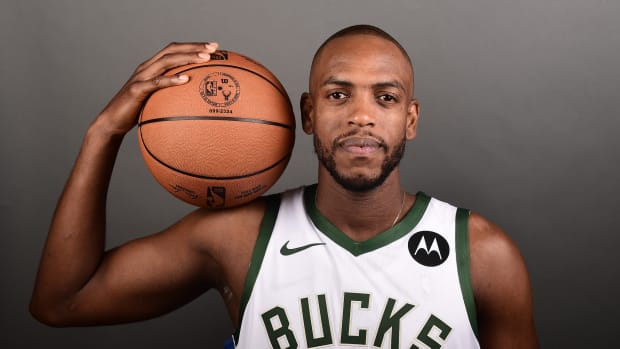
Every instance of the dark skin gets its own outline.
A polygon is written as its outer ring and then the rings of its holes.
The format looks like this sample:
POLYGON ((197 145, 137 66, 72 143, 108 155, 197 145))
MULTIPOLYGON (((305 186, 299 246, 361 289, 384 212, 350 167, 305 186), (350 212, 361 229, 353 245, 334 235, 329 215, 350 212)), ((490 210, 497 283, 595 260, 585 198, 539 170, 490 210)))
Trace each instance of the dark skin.
MULTIPOLYGON (((175 309, 213 288, 219 290, 235 327, 239 322, 239 305, 251 255, 265 207, 264 201, 259 199, 243 206, 220 211, 196 210, 161 232, 127 243, 110 251, 104 251, 106 194, 114 162, 123 137, 136 123, 136 115, 147 96, 155 90, 188 82, 182 76, 162 77, 167 70, 190 63, 206 62, 217 44, 187 43, 170 45, 142 64, 90 126, 72 172, 57 206, 43 253, 31 304, 31 312, 40 321, 55 326, 97 325, 136 321, 159 316, 175 309)), ((349 35, 332 41, 326 45, 313 66, 309 92, 301 95, 302 125, 305 132, 319 138, 334 157, 337 171, 347 179, 376 178, 388 153, 378 146, 378 137, 390 148, 415 137, 418 119, 418 103, 413 97, 413 76, 410 64, 392 42, 372 35, 349 35), (333 144, 333 139, 350 130, 356 130, 357 134, 333 144)), ((478 214, 472 213, 469 223, 472 283, 477 307, 482 348, 538 348, 532 313, 532 300, 528 274, 523 259, 515 245, 502 230, 478 214)), ((354 240, 362 241, 377 235, 391 226, 401 206, 404 190, 401 186, 398 166, 377 188, 362 193, 345 190, 320 163, 316 207, 333 223, 354 240)), ((404 211, 411 209, 415 195, 405 194, 404 211)))

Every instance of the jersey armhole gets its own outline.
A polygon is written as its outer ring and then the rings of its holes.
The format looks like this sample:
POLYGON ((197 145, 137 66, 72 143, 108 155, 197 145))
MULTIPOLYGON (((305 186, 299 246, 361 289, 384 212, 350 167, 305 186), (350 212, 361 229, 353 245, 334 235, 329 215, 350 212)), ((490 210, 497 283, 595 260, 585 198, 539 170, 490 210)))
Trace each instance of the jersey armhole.
POLYGON ((274 194, 265 197, 266 203, 265 212, 259 230, 254 249, 253 251, 240 302, 239 315, 239 322, 236 330, 233 336, 234 343, 238 343, 243 316, 263 261, 265 254, 276 220, 280 206, 281 198, 281 194, 274 194))
POLYGON ((462 295, 471 327, 477 339, 479 339, 478 327, 476 309, 471 280, 470 265, 469 236, 468 224, 470 211, 462 208, 458 208, 456 214, 456 230, 455 235, 456 251, 457 267, 462 295))

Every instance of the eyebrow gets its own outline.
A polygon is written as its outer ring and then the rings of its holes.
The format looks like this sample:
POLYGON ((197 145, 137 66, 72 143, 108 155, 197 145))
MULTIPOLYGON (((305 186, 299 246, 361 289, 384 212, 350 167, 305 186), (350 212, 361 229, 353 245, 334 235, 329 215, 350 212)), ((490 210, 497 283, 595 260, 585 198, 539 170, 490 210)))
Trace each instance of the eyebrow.
POLYGON ((321 87, 329 85, 348 86, 346 87, 353 86, 353 83, 349 81, 343 80, 338 79, 334 77, 329 77, 328 79, 324 81, 321 85, 321 87))
MULTIPOLYGON (((346 87, 351 87, 355 85, 351 81, 343 80, 334 77, 330 77, 321 84, 321 88, 328 85, 334 85, 346 87)), ((383 88, 390 87, 405 91, 404 86, 399 82, 395 80, 390 80, 388 81, 378 82, 371 85, 374 88, 383 88)))

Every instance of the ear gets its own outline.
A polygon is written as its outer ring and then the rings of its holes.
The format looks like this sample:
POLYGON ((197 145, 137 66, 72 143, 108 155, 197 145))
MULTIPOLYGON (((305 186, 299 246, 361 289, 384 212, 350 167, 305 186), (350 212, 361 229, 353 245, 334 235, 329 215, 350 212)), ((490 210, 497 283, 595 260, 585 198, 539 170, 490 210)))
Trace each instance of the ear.
POLYGON ((300 102, 300 106, 302 122, 302 128, 306 134, 313 134, 313 107, 311 97, 308 92, 304 92, 301 97, 300 102))
POLYGON ((412 99, 409 104, 407 113, 406 128, 406 139, 411 140, 415 138, 417 130, 417 126, 419 117, 419 103, 417 99, 412 99))

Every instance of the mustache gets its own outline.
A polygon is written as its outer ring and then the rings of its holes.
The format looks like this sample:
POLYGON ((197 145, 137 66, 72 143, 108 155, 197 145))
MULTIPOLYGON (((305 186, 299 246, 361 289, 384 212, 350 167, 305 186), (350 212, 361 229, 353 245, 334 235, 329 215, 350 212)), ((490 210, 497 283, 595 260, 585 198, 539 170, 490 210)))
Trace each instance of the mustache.
POLYGON ((388 149, 388 145, 383 138, 369 131, 357 129, 353 129, 349 131, 341 134, 336 137, 333 142, 332 146, 335 148, 341 143, 348 138, 353 137, 359 137, 370 138, 379 144, 380 147, 386 150, 388 149))

